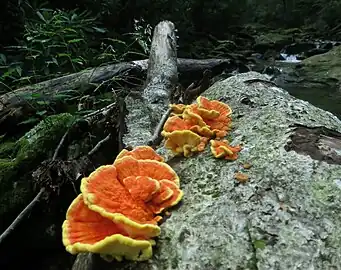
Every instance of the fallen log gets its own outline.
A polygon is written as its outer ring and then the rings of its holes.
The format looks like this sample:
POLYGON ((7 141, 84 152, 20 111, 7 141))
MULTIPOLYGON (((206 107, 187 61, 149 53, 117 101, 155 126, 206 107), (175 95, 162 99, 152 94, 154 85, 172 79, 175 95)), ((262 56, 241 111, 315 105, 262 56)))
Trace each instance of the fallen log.
MULTIPOLYGON (((73 269, 139 270, 162 269, 300 269, 337 269, 341 264, 339 237, 340 233, 341 221, 339 217, 341 196, 341 120, 335 116, 304 101, 295 98, 282 89, 273 85, 263 83, 265 76, 254 72, 248 72, 231 77, 210 87, 203 95, 212 99, 218 99, 229 104, 233 110, 233 119, 234 127, 230 134, 232 145, 243 143, 243 148, 237 161, 232 162, 214 159, 209 149, 191 158, 171 159, 172 166, 181 179, 181 187, 185 195, 181 206, 172 212, 172 216, 161 225, 162 230, 152 259, 146 262, 116 262, 108 263, 95 256, 87 254, 79 255, 73 269), (234 178, 237 171, 248 175, 248 182, 240 183, 234 178)), ((126 142, 140 136, 141 131, 137 127, 128 131, 126 142)), ((136 109, 128 121, 133 122, 140 116, 136 109)), ((161 147, 159 153, 167 153, 161 147)))
MULTIPOLYGON (((81 96, 87 93, 97 85, 110 80, 115 77, 123 80, 134 85, 145 77, 148 65, 148 60, 135 61, 110 65, 87 70, 46 81, 37 84, 26 86, 0 96, 0 135, 7 132, 16 133, 18 123, 27 119, 30 115, 35 116, 36 111, 43 110, 54 110, 65 101, 64 95, 66 94, 70 97, 77 95, 81 96)), ((178 69, 180 73, 180 77, 186 78, 189 83, 198 78, 204 69, 212 69, 214 74, 218 74, 225 69, 233 71, 236 67, 236 63, 228 59, 205 59, 201 60, 187 59, 177 59, 178 69)))
MULTIPOLYGON (((127 96, 125 100, 125 110, 128 112, 125 119, 127 132, 123 137, 123 143, 134 147, 138 145, 146 145, 151 138, 158 123, 161 119, 163 114, 167 111, 171 93, 178 81, 178 77, 176 51, 176 44, 175 29, 173 23, 168 21, 162 21, 155 27, 148 64, 147 78, 143 92, 140 96, 127 96), (139 130, 139 135, 134 131, 139 130), (132 138, 130 134, 134 135, 132 138)), ((95 254, 79 254, 73 266, 73 270, 81 269, 84 270, 98 269, 99 265, 103 263, 102 259, 98 259, 95 254)))
MULTIPOLYGON (((7 93, 0 96, 0 112, 4 111, 8 108, 18 107, 28 102, 33 102, 36 100, 53 100, 54 97, 64 93, 69 90, 76 90, 80 93, 83 93, 92 88, 94 84, 98 84, 116 77, 124 78, 125 76, 133 74, 141 79, 143 78, 143 74, 147 71, 148 65, 148 59, 140 60, 115 64, 98 67, 91 69, 41 82, 36 84, 26 86, 7 93)), ((180 73, 196 73, 200 74, 206 69, 221 69, 223 67, 234 67, 230 59, 177 59, 178 69, 180 73)))

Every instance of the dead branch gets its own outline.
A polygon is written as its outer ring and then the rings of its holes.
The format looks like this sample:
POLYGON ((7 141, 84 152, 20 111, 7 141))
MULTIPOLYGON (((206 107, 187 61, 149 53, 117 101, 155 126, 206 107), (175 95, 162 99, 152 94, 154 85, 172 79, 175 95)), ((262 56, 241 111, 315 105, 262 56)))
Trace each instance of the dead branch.
POLYGON ((108 135, 103 139, 97 143, 95 147, 90 151, 89 151, 88 155, 89 157, 91 156, 99 150, 102 145, 106 142, 110 140, 111 136, 111 134, 108 135))
POLYGON ((0 246, 5 239, 5 238, 9 236, 23 220, 29 214, 33 208, 39 201, 43 194, 45 190, 45 188, 42 188, 36 196, 25 208, 16 218, 13 222, 0 236, 0 246))
POLYGON ((169 116, 172 110, 170 107, 163 115, 161 119, 156 128, 152 137, 148 142, 148 145, 154 148, 161 143, 162 139, 161 132, 165 123, 169 116))
MULTIPOLYGON (((147 71, 149 59, 140 60, 109 65, 89 69, 76 73, 60 77, 54 79, 23 87, 7 93, 0 96, 0 112, 10 108, 19 107, 25 104, 39 100, 36 96, 38 95, 43 99, 50 101, 53 97, 62 94, 71 89, 78 91, 78 94, 82 94, 93 86, 93 84, 98 84, 116 77, 120 78, 125 76, 129 73, 140 74, 141 79, 143 73, 147 71)), ((231 59, 178 59, 177 62, 178 68, 180 73, 202 72, 206 69, 211 69, 221 65, 231 64, 231 59)))

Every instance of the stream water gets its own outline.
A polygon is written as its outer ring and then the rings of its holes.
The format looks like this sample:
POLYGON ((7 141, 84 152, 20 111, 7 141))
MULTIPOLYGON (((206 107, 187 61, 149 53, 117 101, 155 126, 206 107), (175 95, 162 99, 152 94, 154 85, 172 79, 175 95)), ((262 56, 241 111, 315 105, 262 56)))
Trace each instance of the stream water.
POLYGON ((326 86, 322 87, 308 87, 302 82, 297 82, 297 78, 293 78, 292 82, 290 82, 290 77, 294 77, 291 75, 294 71, 295 65, 301 60, 297 60, 296 55, 288 55, 285 60, 277 61, 275 65, 279 69, 281 73, 277 78, 285 77, 285 80, 275 80, 278 85, 287 91, 293 96, 300 99, 305 100, 318 107, 324 110, 328 111, 332 113, 341 119, 341 90, 337 88, 333 89, 326 86))

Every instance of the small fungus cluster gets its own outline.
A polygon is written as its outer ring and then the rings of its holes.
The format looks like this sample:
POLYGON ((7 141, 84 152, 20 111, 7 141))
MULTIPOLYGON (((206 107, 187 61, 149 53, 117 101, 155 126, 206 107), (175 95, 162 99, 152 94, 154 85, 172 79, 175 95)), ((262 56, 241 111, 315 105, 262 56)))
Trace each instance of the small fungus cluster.
POLYGON ((165 140, 165 147, 171 150, 174 154, 189 157, 194 153, 203 151, 208 142, 210 141, 210 149, 215 158, 223 158, 227 160, 236 160, 241 149, 239 145, 232 147, 227 140, 222 140, 227 134, 230 129, 232 121, 231 119, 232 109, 226 104, 216 100, 210 100, 202 96, 198 96, 196 104, 187 105, 181 104, 171 104, 172 113, 165 123, 161 133, 165 140))
POLYGON ((125 150, 121 151, 112 165, 101 166, 81 181, 81 192, 71 204, 68 210, 62 227, 63 241, 67 251, 73 254, 84 252, 89 252, 101 254, 105 258, 120 260, 124 259, 140 261, 149 259, 152 255, 152 246, 156 244, 153 238, 159 235, 161 231, 158 223, 163 219, 160 215, 162 211, 175 205, 183 198, 183 192, 179 189, 180 180, 175 171, 149 146, 139 146, 131 151, 125 150))

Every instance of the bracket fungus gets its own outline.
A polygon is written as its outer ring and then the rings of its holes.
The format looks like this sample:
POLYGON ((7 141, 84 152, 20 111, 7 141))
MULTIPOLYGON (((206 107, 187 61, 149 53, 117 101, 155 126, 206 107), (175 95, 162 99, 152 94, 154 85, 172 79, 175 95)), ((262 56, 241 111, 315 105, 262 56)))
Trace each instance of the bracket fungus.
POLYGON ((165 147, 172 150, 172 152, 176 155, 182 154, 186 157, 190 157, 193 153, 203 151, 205 146, 206 146, 207 140, 205 137, 202 137, 195 133, 189 130, 178 130, 168 133, 163 133, 163 136, 166 138, 165 147))
POLYGON ((81 182, 81 193, 71 204, 67 212, 66 219, 63 224, 63 242, 67 251, 73 254, 85 252, 99 253, 105 259, 109 258, 119 260, 125 259, 140 261, 149 259, 152 255, 152 246, 156 244, 152 238, 158 236, 161 230, 157 223, 163 219, 159 214, 164 210, 177 204, 183 198, 183 192, 179 189, 180 181, 178 175, 169 165, 163 162, 164 159, 148 146, 139 146, 131 151, 122 150, 117 157, 113 165, 105 165, 98 168, 87 177, 83 178, 81 182))
POLYGON ((242 151, 241 150, 241 146, 239 145, 232 147, 227 140, 217 141, 219 140, 210 140, 210 144, 211 144, 210 148, 213 155, 217 158, 223 158, 227 160, 236 160, 238 157, 238 152, 242 151))
POLYGON ((153 148, 149 146, 138 146, 133 149, 134 150, 129 151, 125 149, 124 149, 117 155, 116 160, 117 160, 125 156, 131 156, 137 159, 147 159, 154 160, 162 162, 164 161, 164 158, 155 152, 153 148))
POLYGON ((232 109, 225 103, 215 100, 210 100, 200 95, 197 99, 197 104, 186 105, 182 104, 171 104, 170 107, 173 111, 175 115, 171 116, 165 123, 161 135, 166 138, 165 147, 171 150, 174 154, 182 154, 186 157, 190 156, 195 152, 203 151, 209 139, 213 138, 218 139, 225 137, 231 126, 231 119, 232 109))
POLYGON ((117 171, 117 179, 121 181, 126 178, 130 176, 147 176, 154 179, 159 181, 165 179, 169 180, 175 183, 179 187, 180 181, 178 176, 174 170, 166 163, 160 162, 153 160, 139 160, 129 156, 124 157, 116 160, 114 164, 117 171))
POLYGON ((162 218, 154 215, 154 213, 145 205, 143 201, 134 199, 127 189, 118 178, 116 167, 109 164, 98 168, 87 177, 82 179, 81 184, 81 192, 82 192, 85 204, 92 210, 120 225, 128 232, 130 236, 149 237, 154 237, 160 235, 160 229, 157 224, 162 218))
POLYGON ((67 212, 65 221, 62 226, 63 238, 62 240, 66 250, 72 254, 76 254, 82 252, 90 252, 111 256, 120 261, 123 257, 129 260, 134 260, 139 261, 149 259, 152 255, 152 250, 153 240, 137 239, 131 238, 126 231, 112 221, 89 209, 84 202, 82 193, 76 197, 76 198, 71 204, 67 212))
POLYGON ((117 179, 125 184, 128 190, 131 190, 132 194, 145 202, 148 208, 155 214, 159 214, 165 209, 173 206, 179 202, 183 196, 183 192, 179 189, 180 181, 178 176, 176 173, 168 164, 159 162, 154 160, 138 160, 132 157, 126 156, 115 161, 115 165, 117 172, 117 179), (144 193, 141 191, 147 189, 151 190, 150 194, 144 193))

